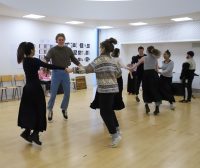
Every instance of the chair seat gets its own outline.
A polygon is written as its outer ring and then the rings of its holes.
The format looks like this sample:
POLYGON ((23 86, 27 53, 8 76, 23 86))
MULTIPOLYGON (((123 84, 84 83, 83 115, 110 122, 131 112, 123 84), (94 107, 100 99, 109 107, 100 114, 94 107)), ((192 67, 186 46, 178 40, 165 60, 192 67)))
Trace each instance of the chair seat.
POLYGON ((0 87, 0 90, 6 90, 6 87, 0 87))
POLYGON ((8 89, 17 89, 17 87, 15 86, 9 86, 4 88, 8 89))

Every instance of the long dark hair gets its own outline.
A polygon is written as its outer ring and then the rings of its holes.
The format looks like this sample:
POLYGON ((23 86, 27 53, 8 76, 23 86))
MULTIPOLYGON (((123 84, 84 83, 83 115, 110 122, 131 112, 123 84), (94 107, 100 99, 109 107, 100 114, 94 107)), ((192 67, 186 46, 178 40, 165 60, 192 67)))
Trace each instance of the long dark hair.
POLYGON ((120 49, 119 48, 115 48, 113 52, 112 53, 112 57, 119 57, 120 49))
POLYGON ((104 41, 100 43, 100 46, 103 48, 105 48, 105 53, 108 53, 113 52, 114 48, 114 44, 117 44, 117 40, 113 38, 108 38, 110 39, 107 39, 104 41))
POLYGON ((33 50, 35 48, 33 43, 29 42, 23 42, 19 44, 17 51, 17 61, 19 64, 24 61, 25 56, 29 56, 31 54, 31 50, 33 50))

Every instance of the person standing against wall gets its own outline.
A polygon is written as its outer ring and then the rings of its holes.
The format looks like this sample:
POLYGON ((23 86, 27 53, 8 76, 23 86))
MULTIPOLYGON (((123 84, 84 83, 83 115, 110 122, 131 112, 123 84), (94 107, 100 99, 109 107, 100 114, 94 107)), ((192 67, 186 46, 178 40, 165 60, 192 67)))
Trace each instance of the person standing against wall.
MULTIPOLYGON (((68 107, 70 95, 70 79, 69 74, 66 74, 64 70, 54 70, 52 71, 51 90, 51 95, 48 104, 47 108, 48 110, 48 120, 51 121, 53 117, 53 108, 58 89, 61 83, 64 91, 64 96, 60 107, 61 107, 62 112, 65 119, 68 119, 67 109, 68 107)), ((56 35, 56 41, 57 45, 49 50, 49 51, 45 57, 45 58, 47 62, 52 61, 52 64, 57 66, 66 67, 70 66, 72 61, 75 65, 80 66, 81 66, 80 62, 76 59, 70 47, 65 46, 65 35, 62 33, 60 33, 56 35)))
POLYGON ((186 56, 187 61, 183 63, 182 68, 182 70, 180 78, 183 84, 184 88, 184 95, 183 100, 179 101, 182 103, 186 103, 191 102, 192 92, 192 85, 195 73, 196 68, 196 64, 194 58, 193 60, 194 55, 194 52, 192 51, 188 51, 187 54, 187 58, 186 56))

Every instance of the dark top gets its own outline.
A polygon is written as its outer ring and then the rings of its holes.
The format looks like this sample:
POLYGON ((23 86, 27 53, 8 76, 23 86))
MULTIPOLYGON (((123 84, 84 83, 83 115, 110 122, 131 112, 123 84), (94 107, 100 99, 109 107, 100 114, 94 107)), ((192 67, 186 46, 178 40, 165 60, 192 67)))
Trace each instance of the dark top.
POLYGON ((72 49, 66 46, 60 47, 58 45, 50 49, 45 57, 45 59, 49 62, 51 60, 53 65, 64 67, 67 67, 71 65, 71 61, 76 65, 78 66, 80 63, 74 55, 72 50, 70 50, 72 49))
MULTIPOLYGON (((137 67, 136 74, 139 75, 143 75, 144 67, 144 63, 142 63, 137 67)), ((138 61, 143 57, 147 55, 145 53, 144 56, 138 56, 140 55, 134 56, 133 55, 132 60, 131 64, 135 64, 139 62, 138 61)))
POLYGON ((23 68, 26 76, 26 80, 27 82, 34 81, 39 81, 38 70, 41 68, 39 67, 44 67, 50 69, 57 69, 62 70, 66 69, 62 67, 49 64, 43 62, 37 58, 32 58, 28 57, 30 58, 25 58, 23 62, 23 68))

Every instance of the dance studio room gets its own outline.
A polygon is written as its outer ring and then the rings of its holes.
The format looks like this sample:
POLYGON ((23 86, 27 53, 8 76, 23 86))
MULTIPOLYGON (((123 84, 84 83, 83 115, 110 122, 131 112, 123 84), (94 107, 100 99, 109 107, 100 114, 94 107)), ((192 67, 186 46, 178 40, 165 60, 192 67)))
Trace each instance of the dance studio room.
POLYGON ((200 168, 200 111, 200 9, 200 0, 194 0, 58 0, 0 0, 0 117, 0 168, 120 168, 200 168))

